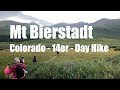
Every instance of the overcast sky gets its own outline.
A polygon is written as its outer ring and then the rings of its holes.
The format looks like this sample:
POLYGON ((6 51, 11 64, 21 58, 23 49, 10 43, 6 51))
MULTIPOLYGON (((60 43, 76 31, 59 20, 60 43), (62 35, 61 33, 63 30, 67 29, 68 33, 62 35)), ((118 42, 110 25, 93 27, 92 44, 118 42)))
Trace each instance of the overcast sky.
POLYGON ((54 23, 66 22, 67 23, 74 23, 82 21, 91 23, 92 22, 96 22, 94 21, 98 20, 102 18, 115 19, 120 19, 120 11, 23 11, 22 13, 26 14, 27 15, 28 15, 41 19, 54 23))
POLYGON ((17 21, 24 22, 28 22, 35 21, 44 20, 42 21, 43 23, 45 19, 45 21, 49 22, 54 23, 52 24, 64 22, 67 23, 75 23, 83 21, 86 22, 91 23, 96 21, 102 18, 115 19, 120 19, 120 11, 0 11, 0 20, 6 20, 4 19, 17 21))

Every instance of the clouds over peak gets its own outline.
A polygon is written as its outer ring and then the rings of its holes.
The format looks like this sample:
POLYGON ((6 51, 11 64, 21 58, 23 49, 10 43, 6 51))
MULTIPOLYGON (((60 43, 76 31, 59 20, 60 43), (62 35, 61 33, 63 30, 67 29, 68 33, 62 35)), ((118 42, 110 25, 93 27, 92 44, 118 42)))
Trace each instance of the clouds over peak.
POLYGON ((0 19, 5 19, 11 17, 17 16, 21 14, 23 14, 19 11, 0 11, 0 19))
POLYGON ((24 14, 20 11, 0 11, 0 20, 12 20, 20 22, 18 21, 20 20, 26 22, 35 22, 39 24, 47 25, 51 25, 52 24, 48 22, 43 20, 40 20, 34 17, 27 15, 24 14))

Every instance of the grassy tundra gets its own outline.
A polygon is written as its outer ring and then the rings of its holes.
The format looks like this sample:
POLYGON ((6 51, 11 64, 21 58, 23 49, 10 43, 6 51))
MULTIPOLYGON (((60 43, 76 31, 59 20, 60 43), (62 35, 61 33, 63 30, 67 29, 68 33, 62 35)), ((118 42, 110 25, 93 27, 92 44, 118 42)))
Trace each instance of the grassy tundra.
MULTIPOLYGON (((32 40, 26 41, 20 40, 19 42, 15 40, 13 41, 15 42, 9 42, 14 40, 9 40, 9 33, 10 35, 9 29, 9 25, 24 25, 28 26, 31 24, 26 23, 22 23, 11 21, 1 21, 0 24, 0 79, 4 79, 5 77, 3 73, 3 70, 9 62, 12 66, 15 57, 19 57, 24 56, 27 67, 28 74, 26 74, 26 79, 120 79, 120 30, 120 19, 102 19, 95 22, 90 24, 94 27, 94 31, 93 33, 94 39, 90 40, 91 39, 83 40, 80 39, 76 40, 61 39, 53 40, 43 40, 45 39, 39 40, 32 40), (71 51, 70 49, 68 53, 61 53, 58 55, 50 50, 46 50, 48 51, 44 53, 10 53, 9 50, 9 45, 13 43, 14 44, 36 45, 40 43, 47 46, 47 47, 51 47, 52 44, 59 44, 70 45, 70 47, 74 47, 74 44, 81 44, 85 45, 92 44, 103 44, 107 45, 111 48, 109 52, 105 53, 75 53, 72 49, 71 51), (37 57, 38 61, 39 62, 34 65, 32 62, 33 55, 37 57), (4 52, 4 49, 8 49, 6 50, 4 52)), ((67 26, 66 24, 62 23, 63 24, 52 25, 55 27, 67 26)), ((81 27, 80 23, 74 23, 76 24, 72 24, 69 26, 74 26, 81 27)), ((28 36, 29 34, 29 30, 27 30, 28 32, 28 36)))
POLYGON ((4 79, 5 78, 3 72, 3 71, 5 67, 8 63, 13 64, 14 58, 24 56, 25 58, 25 62, 27 66, 27 71, 29 72, 26 77, 28 79, 88 79, 86 78, 93 79, 97 79, 101 78, 105 79, 114 78, 120 78, 120 51, 115 51, 112 49, 107 53, 86 53, 77 53, 70 49, 68 53, 60 53, 60 55, 58 55, 50 50, 49 50, 45 53, 12 53, 8 51, 2 52, 4 51, 0 51, 0 78, 4 79), (38 63, 35 66, 32 62, 32 59, 34 55, 37 56, 38 63))
POLYGON ((24 56, 25 58, 25 62, 27 66, 28 75, 27 73, 26 75, 26 79, 120 79, 120 53, 119 49, 115 50, 116 47, 120 46, 120 41, 118 40, 110 39, 106 39, 102 38, 104 39, 83 40, 65 40, 67 39, 61 40, 36 40, 20 42, 0 42, 0 48, 1 46, 0 55, 0 79, 5 79, 5 75, 4 75, 3 71, 7 64, 10 63, 12 66, 15 57, 20 57, 24 56), (69 52, 65 53, 61 53, 58 55, 50 50, 45 51, 47 52, 41 53, 43 52, 37 53, 14 53, 8 52, 10 51, 6 49, 5 51, 1 50, 4 48, 9 48, 9 44, 12 44, 10 43, 19 44, 21 43, 27 45, 36 44, 40 43, 50 47, 50 45, 59 43, 62 44, 67 44, 71 46, 72 48, 76 43, 79 44, 84 44, 86 45, 96 43, 105 44, 111 46, 109 47, 114 47, 109 50, 109 52, 105 53, 93 53, 91 52, 87 53, 83 53, 79 52, 79 53, 74 52, 74 50, 69 50, 69 52), (32 62, 33 55, 34 56, 36 56, 38 61, 39 62, 34 65, 32 62))

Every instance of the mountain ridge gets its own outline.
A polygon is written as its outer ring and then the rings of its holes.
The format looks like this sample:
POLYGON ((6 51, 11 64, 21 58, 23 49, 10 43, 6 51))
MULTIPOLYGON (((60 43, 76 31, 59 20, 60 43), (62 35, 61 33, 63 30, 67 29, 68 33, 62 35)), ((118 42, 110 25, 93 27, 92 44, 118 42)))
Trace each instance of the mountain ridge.
MULTIPOLYGON (((104 19, 97 20, 97 21, 93 23, 89 23, 81 22, 69 24, 70 23, 63 23, 65 22, 55 24, 50 26, 51 27, 64 27, 69 25, 70 26, 72 27, 70 28, 74 27, 78 27, 78 28, 83 26, 86 25, 92 25, 93 27, 93 34, 94 38, 105 38, 116 39, 120 39, 120 34, 119 36, 120 32, 120 19, 108 19, 102 18, 104 19)), ((16 25, 18 24, 23 25, 27 25, 25 26, 29 27, 29 25, 35 24, 33 25, 38 25, 38 24, 34 22, 28 23, 23 23, 17 22, 10 20, 2 20, 4 21, 0 21, 0 39, 1 37, 0 42, 3 38, 5 41, 5 37, 4 39, 3 36, 7 36, 8 39, 9 37, 8 38, 9 34, 9 25, 13 24, 16 25)))

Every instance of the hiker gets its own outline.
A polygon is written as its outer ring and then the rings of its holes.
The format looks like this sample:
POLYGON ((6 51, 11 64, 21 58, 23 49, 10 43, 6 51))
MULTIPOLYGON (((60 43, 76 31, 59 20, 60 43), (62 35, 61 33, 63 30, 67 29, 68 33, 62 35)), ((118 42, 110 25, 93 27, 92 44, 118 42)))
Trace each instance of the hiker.
POLYGON ((36 56, 34 56, 33 61, 33 63, 37 62, 36 56))
POLYGON ((10 78, 12 73, 11 68, 9 63, 4 70, 4 73, 7 79, 9 79, 10 78))
POLYGON ((15 58, 15 63, 14 64, 11 68, 11 70, 13 74, 13 78, 11 79, 21 79, 25 78, 25 71, 26 67, 25 64, 20 63, 20 61, 18 57, 15 58))
POLYGON ((59 51, 57 51, 58 56, 59 55, 59 51))
POLYGON ((24 62, 24 58, 23 56, 20 60, 20 63, 24 63, 25 61, 24 62))

